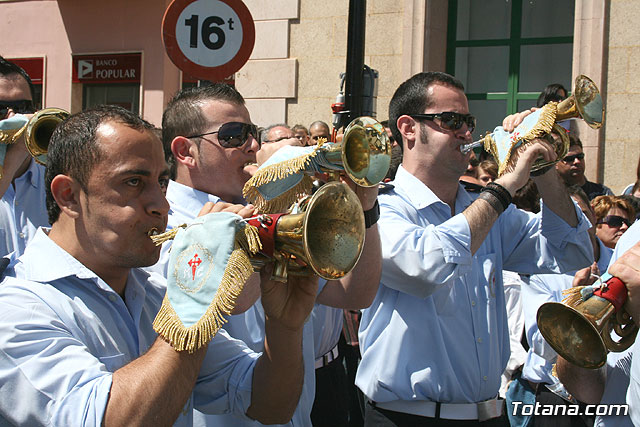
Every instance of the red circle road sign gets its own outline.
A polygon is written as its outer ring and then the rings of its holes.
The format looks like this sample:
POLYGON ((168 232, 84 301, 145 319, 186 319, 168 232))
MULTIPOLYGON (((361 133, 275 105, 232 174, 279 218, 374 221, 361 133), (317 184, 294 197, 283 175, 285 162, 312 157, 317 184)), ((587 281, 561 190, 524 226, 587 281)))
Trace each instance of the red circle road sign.
POLYGON ((255 29, 253 20, 247 6, 241 0, 174 0, 166 10, 163 20, 162 30, 165 49, 172 62, 186 74, 205 80, 222 80, 239 70, 248 60, 255 44, 255 29))

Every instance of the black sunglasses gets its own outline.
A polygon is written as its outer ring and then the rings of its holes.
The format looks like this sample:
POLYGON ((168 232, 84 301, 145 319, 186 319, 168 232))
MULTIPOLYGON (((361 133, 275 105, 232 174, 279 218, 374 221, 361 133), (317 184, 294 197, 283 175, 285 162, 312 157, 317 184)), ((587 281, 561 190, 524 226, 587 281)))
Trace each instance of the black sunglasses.
POLYGON ((258 129, 256 125, 248 123, 236 122, 229 122, 220 126, 219 130, 186 137, 187 138, 197 138, 218 133, 218 140, 221 146, 225 148, 237 148, 245 145, 250 135, 254 137, 260 146, 260 142, 258 136, 258 129))
POLYGON ((409 116, 415 119, 419 119, 430 120, 439 119, 440 125, 443 129, 453 131, 458 130, 465 124, 467 125, 469 132, 473 132, 476 125, 476 118, 470 114, 463 114, 455 112, 441 112, 443 113, 425 114, 411 114, 409 116))
POLYGON ((616 228, 622 227, 623 222, 628 228, 631 224, 631 222, 625 218, 620 216, 614 215, 609 215, 600 221, 598 221, 598 224, 606 224, 611 227, 616 228))
POLYGON ((584 159, 585 155, 584 153, 581 153, 573 155, 566 156, 561 160, 565 163, 572 163, 577 159, 581 160, 584 159))
POLYGON ((36 109, 31 100, 18 100, 16 101, 0 101, 0 116, 2 119, 6 118, 10 109, 17 114, 31 114, 35 113, 36 109))

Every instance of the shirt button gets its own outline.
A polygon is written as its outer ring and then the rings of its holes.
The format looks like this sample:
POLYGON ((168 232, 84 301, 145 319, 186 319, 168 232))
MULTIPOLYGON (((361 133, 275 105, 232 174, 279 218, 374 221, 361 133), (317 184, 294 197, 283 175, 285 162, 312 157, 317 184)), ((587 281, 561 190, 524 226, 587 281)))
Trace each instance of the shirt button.
POLYGON ((19 236, 20 238, 24 239, 25 237, 25 233, 21 232, 20 231, 19 236))
POLYGON ((117 298, 115 295, 111 294, 109 296, 110 301, 115 302, 116 302, 117 298))
POLYGON ((472 306, 475 306, 476 304, 475 300, 474 302, 473 300, 471 303, 472 306))
POLYGON ((483 378, 484 381, 487 381, 488 379, 487 375, 486 377, 485 375, 483 378))
POLYGON ((15 206, 18 206, 19 204, 20 203, 16 200, 14 203, 15 206))
POLYGON ((478 343, 482 343, 482 338, 479 338, 477 339, 478 343))

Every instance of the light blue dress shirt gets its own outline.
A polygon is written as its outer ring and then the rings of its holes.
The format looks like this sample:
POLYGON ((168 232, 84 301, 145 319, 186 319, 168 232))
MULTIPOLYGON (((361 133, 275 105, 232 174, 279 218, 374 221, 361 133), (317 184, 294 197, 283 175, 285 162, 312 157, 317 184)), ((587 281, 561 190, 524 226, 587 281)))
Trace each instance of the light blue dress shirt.
MULTIPOLYGON (((552 375, 552 368, 557 358, 557 354, 544 338, 537 327, 537 312, 541 305, 547 302, 561 302, 564 298, 563 291, 571 287, 575 271, 564 274, 542 274, 530 276, 529 283, 521 289, 524 303, 523 308, 527 340, 530 346, 522 374, 523 378, 536 383, 554 384, 558 382, 558 378, 552 375)), ((613 250, 607 247, 597 238, 600 249, 600 258, 597 263, 601 273, 605 272, 608 267, 613 250)))
MULTIPOLYGON (((157 338, 152 324, 167 289, 163 277, 137 269, 131 269, 125 290, 124 300, 97 276, 51 240, 41 229, 15 264, 9 266, 0 288, 0 425, 7 422, 18 425, 101 426, 112 381, 112 373, 146 352, 157 338)), ((191 426, 193 406, 203 411, 218 413, 232 412, 242 417, 250 405, 253 370, 258 355, 222 331, 211 342, 192 395, 174 425, 191 426)))
MULTIPOLYGON (((168 228, 172 228, 185 223, 191 223, 196 217, 206 202, 216 203, 221 200, 217 197, 170 180, 167 190, 166 197, 170 205, 168 228)), ((313 335, 313 322, 309 320, 304 324, 303 335, 304 384, 298 406, 291 421, 287 426, 311 426, 310 416, 315 394, 315 381, 313 335)), ((248 347, 257 352, 263 351, 264 347, 265 328, 264 311, 259 299, 255 304, 244 313, 227 317, 228 321, 223 327, 230 336, 244 342, 248 347)), ((238 417, 232 414, 224 415, 207 415, 195 410, 194 417, 194 426, 252 426, 263 425, 244 417, 238 417)), ((170 242, 166 242, 162 249, 160 261, 151 269, 166 276, 167 267, 169 259, 170 242)))
POLYGON ((374 402, 422 400, 450 403, 478 402, 496 397, 500 386, 500 379, 510 355, 502 276, 503 269, 529 274, 533 273, 570 271, 588 265, 593 256, 587 230, 590 224, 577 207, 578 225, 574 229, 543 205, 541 216, 520 211, 511 205, 499 218, 474 256, 470 251, 471 240, 469 224, 462 213, 474 200, 460 185, 457 193, 453 218, 449 206, 438 199, 430 189, 400 166, 397 173, 393 191, 379 196, 381 215, 379 222, 383 259, 382 279, 373 305, 364 311, 359 334, 362 357, 356 379, 357 386, 374 402))
POLYGON ((35 235, 38 227, 49 225, 46 207, 45 185, 44 180, 45 168, 31 159, 30 166, 24 174, 14 180, 0 200, 0 257, 16 251, 18 256, 23 253, 27 244, 35 235))

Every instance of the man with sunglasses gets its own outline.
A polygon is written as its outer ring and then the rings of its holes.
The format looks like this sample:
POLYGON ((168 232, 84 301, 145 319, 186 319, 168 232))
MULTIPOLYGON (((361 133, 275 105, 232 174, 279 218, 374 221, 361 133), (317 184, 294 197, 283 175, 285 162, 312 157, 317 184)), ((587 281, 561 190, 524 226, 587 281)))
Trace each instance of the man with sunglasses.
POLYGON ((605 185, 588 181, 585 176, 585 164, 583 148, 581 140, 576 136, 569 134, 570 143, 569 150, 563 159, 555 164, 558 173, 568 186, 575 185, 579 185, 591 200, 600 195, 613 195, 614 193, 605 185))
POLYGON ((389 193, 380 195, 380 231, 383 259, 382 277, 376 298, 370 308, 364 310, 359 335, 362 357, 355 382, 368 398, 364 425, 507 426, 502 401, 497 399, 502 374, 510 355, 502 273, 503 269, 527 273, 573 271, 591 264, 593 256, 587 231, 589 223, 571 200, 554 168, 534 178, 543 199, 542 213, 537 215, 519 210, 509 204, 516 191, 527 183, 533 162, 540 156, 550 161, 555 159, 555 152, 546 141, 536 140, 519 153, 513 168, 475 196, 468 194, 458 181, 468 166, 469 155, 461 152, 461 146, 471 141, 475 123, 461 82, 447 73, 425 72, 411 77, 396 90, 389 105, 390 124, 394 135, 403 146, 403 159, 389 193))
MULTIPOLYGON (((34 161, 27 151, 23 136, 7 148, 6 156, 2 165, 3 176, 0 180, 0 233, 0 257, 15 251, 18 256, 23 253, 26 245, 35 234, 39 226, 49 226, 45 203, 44 174, 45 168, 34 161)), ((17 114, 32 115, 35 111, 33 96, 33 85, 30 78, 24 70, 15 64, 0 57, 0 121, 12 118, 17 114)))
MULTIPOLYGON (((209 202, 242 202, 242 187, 249 177, 245 165, 255 162, 260 146, 255 125, 251 124, 251 119, 242 95, 228 84, 214 85, 184 90, 175 95, 164 111, 162 128, 165 153, 171 156, 175 178, 169 182, 166 195, 170 205, 168 224, 170 228, 193 221, 202 207, 209 202)), ((363 253, 355 269, 340 280, 321 282, 315 303, 342 308, 360 309, 369 305, 374 297, 381 267, 380 245, 375 215, 371 215, 366 234, 363 253)), ((256 274, 247 283, 234 312, 242 314, 230 316, 224 328, 232 337, 242 340, 254 351, 263 351, 265 316, 261 302, 256 300, 259 295, 256 274)), ((310 415, 315 393, 314 363, 315 359, 313 320, 305 322, 303 334, 303 359, 305 375, 302 393, 292 421, 292 425, 310 425, 310 415)), ((247 420, 232 416, 206 416, 196 412, 194 416, 195 424, 216 426, 251 425, 247 420)), ((364 210, 372 214, 376 207, 377 188, 356 187, 354 191, 359 197, 364 210)), ((164 244, 159 263, 152 269, 166 275, 169 245, 164 244)), ((277 143, 264 143, 265 147, 277 143)))

